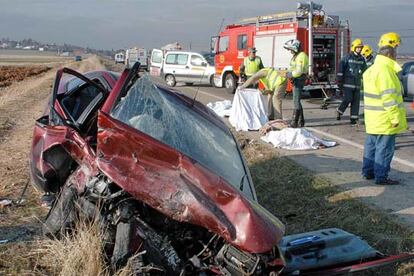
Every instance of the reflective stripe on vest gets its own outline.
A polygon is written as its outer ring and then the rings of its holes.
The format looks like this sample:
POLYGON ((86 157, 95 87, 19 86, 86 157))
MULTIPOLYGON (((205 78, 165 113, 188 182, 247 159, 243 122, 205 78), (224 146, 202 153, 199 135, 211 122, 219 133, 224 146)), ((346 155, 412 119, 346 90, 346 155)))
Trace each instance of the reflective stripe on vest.
POLYGON ((379 54, 375 59, 374 64, 367 69, 363 74, 364 92, 364 112, 366 132, 370 134, 387 135, 392 135, 400 133, 407 129, 406 113, 401 91, 402 87, 395 70, 397 64, 394 60, 379 54))

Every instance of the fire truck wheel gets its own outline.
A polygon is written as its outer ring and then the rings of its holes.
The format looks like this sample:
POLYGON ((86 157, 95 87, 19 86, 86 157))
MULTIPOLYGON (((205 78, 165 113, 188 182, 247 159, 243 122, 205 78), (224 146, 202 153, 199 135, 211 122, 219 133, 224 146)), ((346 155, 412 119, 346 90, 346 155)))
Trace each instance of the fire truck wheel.
POLYGON ((170 74, 165 76, 165 80, 168 86, 173 87, 176 85, 176 81, 174 76, 170 74))
POLYGON ((236 80, 235 76, 231 73, 228 73, 225 78, 225 82, 224 84, 226 92, 229 92, 227 93, 231 94, 235 92, 237 83, 236 80))

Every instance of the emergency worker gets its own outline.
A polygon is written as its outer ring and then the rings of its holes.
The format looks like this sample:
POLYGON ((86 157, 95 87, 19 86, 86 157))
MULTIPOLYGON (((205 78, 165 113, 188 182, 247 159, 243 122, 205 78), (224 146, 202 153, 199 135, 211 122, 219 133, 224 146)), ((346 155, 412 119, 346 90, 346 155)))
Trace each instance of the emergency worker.
POLYGON ((363 44, 361 39, 356 39, 352 42, 351 49, 351 53, 346 56, 341 60, 338 71, 337 76, 338 85, 340 90, 343 91, 344 97, 341 103, 337 109, 337 120, 340 120, 342 115, 343 115, 349 104, 351 104, 351 110, 350 123, 355 124, 358 122, 359 116, 360 96, 361 82, 363 72, 366 70, 366 63, 364 58, 361 54, 363 44))
POLYGON ((364 45, 361 52, 362 56, 364 57, 366 62, 367 68, 371 66, 374 62, 375 58, 373 54, 373 52, 370 46, 368 45, 364 45))
POLYGON ((365 179, 375 179, 375 184, 382 185, 393 185, 400 183, 387 177, 390 170, 390 166, 394 153, 396 135, 407 130, 407 125, 406 114, 401 91, 401 84, 396 71, 396 62, 397 48, 401 42, 399 34, 393 33, 387 33, 382 35, 379 41, 379 50, 374 63, 363 75, 364 89, 364 111, 366 131, 366 135, 364 149, 362 174, 365 179))
POLYGON ((255 54, 257 51, 255 47, 253 47, 248 49, 248 56, 244 58, 243 62, 240 67, 239 72, 240 70, 240 76, 242 81, 245 81, 259 71, 259 70, 264 68, 261 58, 255 54))
POLYGON ((294 109, 290 126, 294 128, 301 127, 305 125, 304 115, 303 112, 303 108, 300 101, 308 71, 309 59, 307 55, 301 50, 301 45, 300 41, 296 39, 293 39, 288 41, 284 44, 284 48, 290 51, 293 56, 291 60, 289 69, 286 74, 287 78, 291 79, 293 87, 293 99, 294 109))
POLYGON ((285 93, 286 88, 287 80, 284 76, 284 73, 281 72, 272 68, 264 68, 252 76, 242 85, 240 86, 241 90, 259 82, 263 84, 264 88, 261 93, 268 96, 268 115, 269 120, 283 119, 282 106, 282 97, 285 93))

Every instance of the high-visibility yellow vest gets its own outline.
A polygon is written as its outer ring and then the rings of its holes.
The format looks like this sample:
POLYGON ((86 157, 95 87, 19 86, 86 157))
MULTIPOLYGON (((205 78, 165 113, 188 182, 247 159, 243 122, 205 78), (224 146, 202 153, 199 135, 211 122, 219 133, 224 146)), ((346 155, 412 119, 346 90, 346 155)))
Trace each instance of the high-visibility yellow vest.
POLYGON ((245 57, 243 63, 245 67, 245 75, 248 77, 250 77, 259 71, 261 62, 261 58, 257 56, 256 56, 254 60, 250 60, 250 58, 249 57, 245 57))
POLYGON ((396 62, 388 57, 381 55, 377 55, 374 64, 365 71, 363 75, 364 91, 364 111, 366 131, 368 134, 387 135, 391 135, 401 133, 407 129, 406 111, 404 106, 401 85, 396 72, 396 62), (393 128, 390 124, 398 124, 398 127, 393 128))
POLYGON ((276 70, 272 68, 265 68, 260 70, 261 71, 266 71, 267 75, 259 80, 264 85, 265 89, 265 91, 273 91, 278 87, 286 82, 287 79, 286 78, 279 75, 277 70, 276 70))
POLYGON ((297 78, 303 75, 308 73, 309 59, 307 55, 303 52, 300 52, 300 53, 293 57, 292 58, 290 62, 290 66, 289 70, 292 74, 293 78, 297 78))

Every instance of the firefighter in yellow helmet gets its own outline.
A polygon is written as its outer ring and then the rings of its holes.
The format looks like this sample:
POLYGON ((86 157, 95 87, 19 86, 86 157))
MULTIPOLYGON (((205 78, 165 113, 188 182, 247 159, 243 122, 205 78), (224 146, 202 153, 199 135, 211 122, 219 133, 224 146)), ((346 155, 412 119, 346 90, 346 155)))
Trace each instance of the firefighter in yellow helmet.
POLYGON ((364 58, 361 53, 363 47, 363 43, 361 39, 355 39, 352 43, 351 48, 351 52, 341 60, 338 71, 337 75, 337 79, 339 88, 343 93, 344 97, 341 103, 337 109, 337 120, 340 120, 342 115, 343 115, 349 104, 351 104, 351 113, 350 120, 351 124, 357 124, 359 117, 360 95, 361 83, 362 75, 366 68, 366 63, 364 58))
POLYGON ((368 45, 364 45, 361 52, 362 55, 365 59, 367 67, 370 67, 374 62, 375 56, 374 58, 373 52, 370 46, 368 45))
POLYGON ((260 82, 263 84, 264 88, 261 93, 268 96, 268 115, 269 120, 283 119, 282 108, 282 97, 285 93, 286 89, 287 80, 284 76, 285 74, 274 69, 269 67, 262 69, 258 72, 249 78, 244 84, 240 86, 241 89, 249 87, 258 82, 260 82))
POLYGON ((394 33, 386 33, 381 36, 378 44, 379 50, 374 63, 363 75, 364 89, 364 111, 366 131, 366 136, 364 149, 362 175, 367 179, 375 179, 375 183, 381 185, 393 185, 400 183, 395 180, 391 180, 388 176, 391 162, 394 152, 396 135, 407 130, 407 125, 406 114, 401 91, 401 84, 396 71, 396 64, 397 48, 401 42, 399 34, 394 33))

